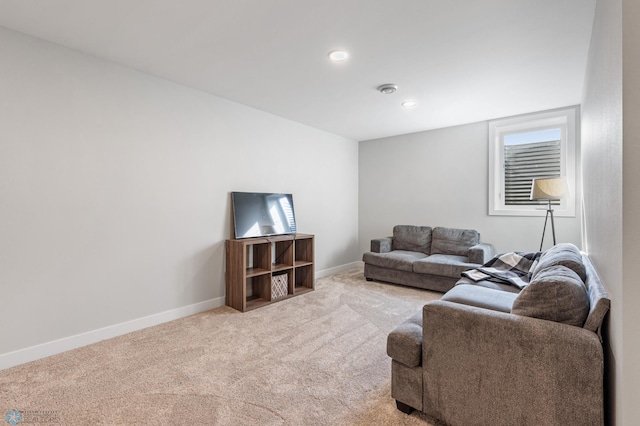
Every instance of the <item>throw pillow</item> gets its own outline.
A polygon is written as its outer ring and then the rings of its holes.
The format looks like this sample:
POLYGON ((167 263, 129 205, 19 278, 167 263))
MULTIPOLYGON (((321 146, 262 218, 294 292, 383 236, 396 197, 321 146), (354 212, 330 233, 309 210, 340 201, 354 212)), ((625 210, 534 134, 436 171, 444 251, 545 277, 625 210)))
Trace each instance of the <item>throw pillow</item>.
POLYGON ((582 280, 573 270, 561 265, 555 265, 540 271, 532 280, 529 285, 524 288, 516 298, 510 313, 547 320, 583 327, 589 312, 590 304, 586 288, 582 280))

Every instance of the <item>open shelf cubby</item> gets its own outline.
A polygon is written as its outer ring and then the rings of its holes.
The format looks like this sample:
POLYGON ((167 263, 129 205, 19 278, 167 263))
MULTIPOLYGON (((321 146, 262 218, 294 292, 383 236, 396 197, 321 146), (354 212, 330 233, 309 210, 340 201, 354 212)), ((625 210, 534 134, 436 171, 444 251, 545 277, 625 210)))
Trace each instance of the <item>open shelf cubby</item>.
POLYGON ((278 236, 226 240, 226 269, 225 273, 226 287, 226 305, 243 312, 310 291, 314 290, 314 236, 306 234, 294 234, 278 236))

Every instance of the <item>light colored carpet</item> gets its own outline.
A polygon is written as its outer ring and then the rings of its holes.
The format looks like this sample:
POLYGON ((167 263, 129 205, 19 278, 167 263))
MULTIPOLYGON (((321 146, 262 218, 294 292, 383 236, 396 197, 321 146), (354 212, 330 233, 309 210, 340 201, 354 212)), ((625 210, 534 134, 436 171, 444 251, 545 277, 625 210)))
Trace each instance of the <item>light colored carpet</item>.
POLYGON ((0 372, 0 410, 18 409, 34 416, 49 410, 61 424, 275 425, 430 425, 418 412, 408 416, 398 411, 390 394, 390 360, 386 354, 386 336, 394 327, 419 310, 425 302, 439 298, 438 293, 364 280, 361 268, 316 280, 316 291, 245 313, 224 307, 118 337, 0 372))

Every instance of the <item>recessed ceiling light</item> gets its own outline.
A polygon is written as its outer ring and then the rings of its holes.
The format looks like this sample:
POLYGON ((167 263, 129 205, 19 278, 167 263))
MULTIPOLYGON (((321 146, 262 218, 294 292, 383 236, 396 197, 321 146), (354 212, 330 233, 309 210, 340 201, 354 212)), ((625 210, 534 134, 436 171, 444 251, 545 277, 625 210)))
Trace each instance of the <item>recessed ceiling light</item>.
POLYGON ((378 91, 384 94, 391 94, 397 91, 398 87, 397 85, 393 84, 383 84, 377 88, 378 91))
POLYGON ((329 52, 328 56, 332 61, 337 62, 342 62, 348 59, 349 55, 348 52, 340 50, 336 50, 329 52))
POLYGON ((411 100, 406 100, 401 104, 403 108, 408 109, 414 108, 418 105, 417 101, 411 100))

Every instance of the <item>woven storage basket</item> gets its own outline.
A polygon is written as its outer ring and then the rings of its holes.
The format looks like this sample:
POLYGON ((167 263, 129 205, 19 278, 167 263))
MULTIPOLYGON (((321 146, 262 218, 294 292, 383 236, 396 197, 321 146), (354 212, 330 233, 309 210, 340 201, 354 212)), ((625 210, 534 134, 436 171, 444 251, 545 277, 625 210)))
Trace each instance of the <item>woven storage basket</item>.
POLYGON ((284 274, 276 275, 272 276, 271 287, 271 299, 274 300, 284 297, 288 294, 288 274, 284 274))

